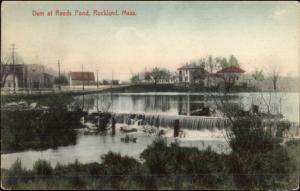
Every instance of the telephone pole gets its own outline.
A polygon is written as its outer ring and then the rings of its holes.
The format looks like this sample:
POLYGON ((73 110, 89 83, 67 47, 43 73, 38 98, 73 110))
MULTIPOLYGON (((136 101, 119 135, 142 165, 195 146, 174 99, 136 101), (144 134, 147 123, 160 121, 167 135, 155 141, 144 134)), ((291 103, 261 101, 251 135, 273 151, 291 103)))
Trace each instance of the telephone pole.
POLYGON ((96 72, 97 76, 97 90, 99 88, 98 79, 98 69, 96 70, 97 74, 96 72))
POLYGON ((84 92, 84 81, 83 68, 83 63, 82 65, 82 76, 81 74, 82 80, 82 91, 83 89, 82 96, 83 96, 82 107, 83 109, 81 110, 84 110, 84 105, 85 105, 84 101, 85 103, 84 92))
POLYGON ((113 85, 113 69, 112 71, 112 75, 111 84, 111 89, 113 85))
POLYGON ((16 88, 15 77, 15 44, 12 44, 12 62, 13 76, 13 93, 16 93, 16 89, 15 91, 16 88))
POLYGON ((83 67, 83 63, 82 66, 82 76, 81 74, 82 80, 82 89, 84 92, 84 80, 83 67))
POLYGON ((111 85, 111 89, 110 87, 111 91, 111 97, 112 109, 112 113, 113 111, 113 98, 112 93, 113 79, 113 73, 114 73, 112 69, 112 74, 111 85))
POLYGON ((61 91, 61 84, 60 71, 60 62, 58 59, 58 83, 59 91, 61 91))

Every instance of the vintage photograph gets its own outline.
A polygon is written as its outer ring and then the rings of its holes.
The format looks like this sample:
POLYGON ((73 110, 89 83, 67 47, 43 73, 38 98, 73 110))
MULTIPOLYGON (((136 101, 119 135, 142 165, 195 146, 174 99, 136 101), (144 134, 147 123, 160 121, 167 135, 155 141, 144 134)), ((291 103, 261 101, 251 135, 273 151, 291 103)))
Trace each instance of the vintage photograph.
POLYGON ((199 190, 298 190, 300 180, 300 128, 299 124, 300 4, 296 1, 235 2, 191 1, 114 2, 110 1, 3 1, 1 8, 1 188, 7 190, 199 190))

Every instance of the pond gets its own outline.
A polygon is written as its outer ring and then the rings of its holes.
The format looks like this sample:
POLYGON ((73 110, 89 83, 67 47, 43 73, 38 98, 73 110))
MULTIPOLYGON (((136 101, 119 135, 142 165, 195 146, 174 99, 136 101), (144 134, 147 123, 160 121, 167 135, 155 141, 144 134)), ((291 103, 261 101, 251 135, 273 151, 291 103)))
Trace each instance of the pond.
MULTIPOLYGON (((101 155, 105 154, 110 151, 117 152, 124 156, 127 155, 139 159, 140 154, 148 145, 152 143, 156 136, 149 136, 142 131, 141 126, 138 126, 138 131, 133 133, 128 133, 132 136, 137 137, 136 143, 131 142, 127 143, 122 142, 120 139, 126 135, 120 132, 120 127, 123 124, 117 124, 115 137, 110 134, 104 135, 85 135, 79 131, 76 145, 58 147, 57 149, 50 149, 43 151, 28 151, 1 155, 1 168, 9 168, 18 157, 22 162, 23 167, 30 169, 36 160, 41 159, 49 160, 54 167, 58 162, 61 164, 67 164, 75 161, 76 158, 80 163, 101 162, 101 155)), ((184 130, 186 134, 186 138, 173 138, 172 135, 173 131, 169 128, 163 128, 166 133, 165 137, 166 137, 168 144, 177 140, 180 146, 196 147, 203 150, 209 146, 214 150, 221 152, 228 152, 228 148, 225 143, 223 132, 219 130, 212 131, 206 130, 199 131, 195 130, 184 130)))
MULTIPOLYGON (((93 94, 81 96, 77 96, 74 105, 89 111, 97 111, 97 107, 100 110, 106 110, 118 113, 151 113, 167 115, 189 115, 191 111, 204 106, 215 108, 215 103, 219 99, 212 96, 217 97, 221 95, 214 93, 176 93, 172 92, 158 93, 131 93, 93 94)), ((299 122, 299 93, 256 93, 238 93, 230 94, 232 102, 236 102, 242 104, 245 109, 249 109, 252 103, 253 104, 259 105, 260 109, 267 112, 267 105, 269 106, 272 113, 277 113, 281 112, 284 116, 287 119, 294 122, 299 122)))
MULTIPOLYGON (((6 154, 1 154, 1 168, 9 168, 14 161, 19 158, 25 168, 32 168, 33 163, 39 159, 46 159, 54 166, 58 163, 66 164, 74 161, 78 159, 80 163, 101 162, 101 155, 105 154, 109 151, 117 152, 139 159, 139 156, 146 147, 153 142, 155 136, 148 136, 142 131, 141 126, 137 126, 138 132, 133 133, 137 139, 137 143, 127 143, 121 142, 121 138, 126 136, 119 131, 120 126, 124 126, 124 124, 117 124, 116 136, 112 136, 109 134, 105 136, 101 135, 85 135, 81 132, 78 132, 78 137, 75 145, 58 147, 57 149, 50 149, 42 151, 28 151, 6 154)), ((111 111, 117 113, 138 113, 170 115, 174 116, 185 115, 189 115, 191 111, 200 107, 207 106, 214 108, 215 106, 211 94, 183 93, 115 93, 111 94, 95 94, 80 96, 76 96, 74 102, 71 107, 75 106, 82 107, 91 112, 99 110, 111 111)), ((265 102, 269 104, 269 109, 275 112, 282 112, 285 117, 294 122, 299 122, 299 93, 279 93, 275 94, 263 93, 238 93, 232 95, 232 101, 241 103, 247 110, 252 103, 259 105, 261 110, 266 110, 265 102)), ((183 128, 186 135, 184 138, 175 138, 181 146, 196 147, 200 149, 204 149, 210 146, 217 152, 227 152, 230 150, 224 138, 225 130, 213 129, 200 129, 202 130, 187 129, 183 128)), ((165 130, 168 143, 174 142, 173 131, 171 128, 162 128, 165 130)))

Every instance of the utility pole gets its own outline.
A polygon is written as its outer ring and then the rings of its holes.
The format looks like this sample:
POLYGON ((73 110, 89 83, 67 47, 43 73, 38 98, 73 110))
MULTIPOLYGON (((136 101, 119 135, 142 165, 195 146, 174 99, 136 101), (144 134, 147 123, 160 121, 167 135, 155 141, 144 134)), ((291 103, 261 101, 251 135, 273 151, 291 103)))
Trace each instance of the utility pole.
POLYGON ((112 71, 112 75, 111 84, 111 89, 113 85, 113 69, 112 71))
POLYGON ((113 71, 112 69, 112 74, 111 85, 111 89, 110 87, 111 91, 111 95, 112 109, 112 113, 113 111, 113 100, 112 93, 113 79, 113 71))
POLYGON ((15 77, 15 44, 12 44, 12 61, 13 75, 13 93, 16 93, 16 89, 15 91, 16 88, 15 77))
POLYGON ((82 109, 83 108, 82 110, 84 110, 84 103, 85 105, 84 100, 85 102, 84 93, 84 81, 83 68, 83 63, 82 66, 82 76, 81 74, 82 80, 82 87, 83 93, 82 91, 83 99, 82 109))
POLYGON ((98 69, 96 70, 97 74, 97 90, 99 88, 98 79, 98 69))
POLYGON ((82 66, 82 76, 81 74, 82 80, 82 89, 84 92, 84 80, 83 67, 83 63, 82 66))
POLYGON ((61 84, 60 71, 60 62, 58 59, 58 83, 59 91, 61 91, 61 84))

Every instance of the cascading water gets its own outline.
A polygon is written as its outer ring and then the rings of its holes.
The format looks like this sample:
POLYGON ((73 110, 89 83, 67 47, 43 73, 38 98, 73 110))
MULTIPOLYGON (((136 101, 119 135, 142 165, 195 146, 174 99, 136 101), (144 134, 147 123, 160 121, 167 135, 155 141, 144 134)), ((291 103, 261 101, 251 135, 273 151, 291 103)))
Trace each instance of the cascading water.
POLYGON ((195 116, 173 115, 151 114, 134 114, 120 113, 116 113, 115 116, 117 122, 120 123, 133 124, 134 122, 136 126, 137 123, 144 125, 147 125, 159 127, 170 127, 170 128, 174 127, 175 120, 177 119, 179 120, 179 124, 181 128, 192 129, 210 129, 217 128, 219 129, 228 127, 230 124, 229 120, 225 118, 219 117, 213 117, 195 116))

